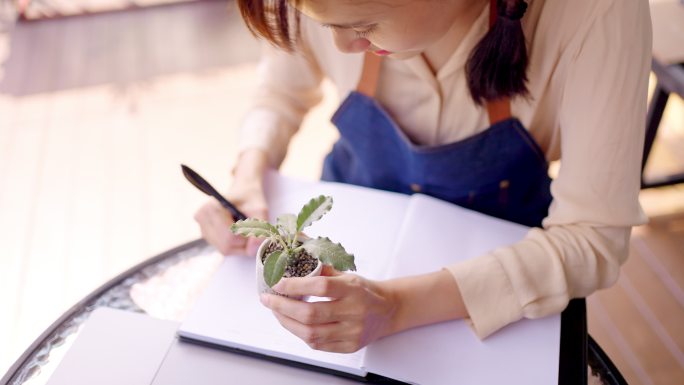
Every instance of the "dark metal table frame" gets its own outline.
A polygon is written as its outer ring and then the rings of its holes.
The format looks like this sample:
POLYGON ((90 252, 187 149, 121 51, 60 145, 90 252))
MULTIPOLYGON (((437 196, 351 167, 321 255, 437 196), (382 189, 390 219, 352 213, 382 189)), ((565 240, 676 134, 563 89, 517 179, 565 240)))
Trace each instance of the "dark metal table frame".
POLYGON ((652 181, 646 180, 643 173, 655 140, 657 135, 657 132, 663 116, 665 108, 671 93, 675 93, 684 99, 684 63, 668 65, 662 63, 654 58, 652 61, 652 69, 656 77, 656 86, 648 110, 646 128, 646 133, 642 163, 642 188, 652 188, 684 183, 684 172, 671 175, 652 181))
MULTIPOLYGON (((140 263, 107 282, 73 306, 41 334, 14 363, 0 381, 0 385, 17 385, 22 384, 33 376, 40 373, 41 367, 49 361, 51 349, 62 345, 67 337, 77 332, 79 327, 94 309, 104 306, 144 313, 132 300, 129 293, 133 284, 147 280, 179 262, 201 255, 209 248, 205 241, 200 239, 182 245, 140 263)), ((573 300, 562 316, 561 325, 561 354, 559 358, 562 364, 559 370, 559 384, 587 384, 587 363, 591 369, 607 385, 622 385, 627 383, 606 354, 587 332, 585 301, 573 300)))

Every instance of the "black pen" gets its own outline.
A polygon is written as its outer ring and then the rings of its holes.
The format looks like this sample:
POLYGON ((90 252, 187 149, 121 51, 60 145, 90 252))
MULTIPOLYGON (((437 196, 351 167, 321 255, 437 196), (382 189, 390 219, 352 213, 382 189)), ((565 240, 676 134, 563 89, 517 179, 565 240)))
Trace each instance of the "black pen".
POLYGON ((213 197, 218 200, 223 207, 230 212, 235 221, 247 219, 246 215, 244 214, 221 194, 202 177, 196 172, 190 168, 182 164, 181 165, 182 171, 186 179, 201 191, 208 195, 213 197))

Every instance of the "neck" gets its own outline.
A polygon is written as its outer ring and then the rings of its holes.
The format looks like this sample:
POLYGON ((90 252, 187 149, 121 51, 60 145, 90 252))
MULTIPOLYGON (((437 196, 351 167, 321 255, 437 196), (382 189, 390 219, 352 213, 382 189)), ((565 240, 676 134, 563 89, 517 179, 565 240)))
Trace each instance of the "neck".
POLYGON ((443 67, 459 46, 485 7, 489 2, 489 0, 472 0, 469 6, 454 16, 451 27, 443 37, 428 47, 422 54, 422 55, 431 69, 434 75, 443 67))

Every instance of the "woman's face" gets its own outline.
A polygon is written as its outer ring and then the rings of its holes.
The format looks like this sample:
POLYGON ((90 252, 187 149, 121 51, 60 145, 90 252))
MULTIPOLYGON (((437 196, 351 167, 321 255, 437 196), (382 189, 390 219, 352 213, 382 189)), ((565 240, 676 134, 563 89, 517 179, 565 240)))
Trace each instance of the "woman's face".
POLYGON ((483 4, 484 0, 388 0, 384 1, 374 0, 301 0, 298 5, 299 10, 305 15, 325 26, 332 28, 336 47, 343 52, 352 53, 370 51, 380 55, 387 55, 400 60, 420 54, 444 37, 455 24, 461 15, 465 14, 478 4, 483 4))

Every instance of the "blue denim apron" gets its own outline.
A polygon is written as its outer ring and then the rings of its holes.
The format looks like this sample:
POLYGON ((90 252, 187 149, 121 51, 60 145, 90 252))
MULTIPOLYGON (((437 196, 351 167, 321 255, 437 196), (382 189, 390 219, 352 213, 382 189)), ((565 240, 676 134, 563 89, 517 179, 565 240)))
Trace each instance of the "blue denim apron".
MULTIPOLYGON (((529 226, 541 226, 552 200, 547 163, 542 151, 520 121, 510 116, 510 100, 504 100, 488 104, 488 112, 492 125, 484 131, 469 138, 453 143, 435 146, 425 146, 412 143, 387 113, 373 98, 381 61, 367 53, 358 90, 350 93, 331 119, 340 132, 340 138, 325 159, 322 180, 341 182, 408 194, 420 192, 490 215, 529 226)), ((561 334, 559 364, 559 385, 587 384, 587 348, 588 338, 585 299, 572 299, 561 315, 561 334)))
MULTIPOLYGON (((540 226, 547 213, 552 198, 550 192, 550 179, 547 172, 548 165, 541 150, 527 131, 517 119, 507 117, 475 136, 453 143, 436 146, 423 146, 411 142, 383 108, 371 96, 355 90, 343 102, 332 118, 340 133, 340 138, 325 159, 322 176, 323 180, 340 182, 407 194, 420 192, 482 213, 529 226, 540 226)), ((367 54, 363 73, 379 69, 379 65, 373 66, 368 64, 373 58, 367 54)))

